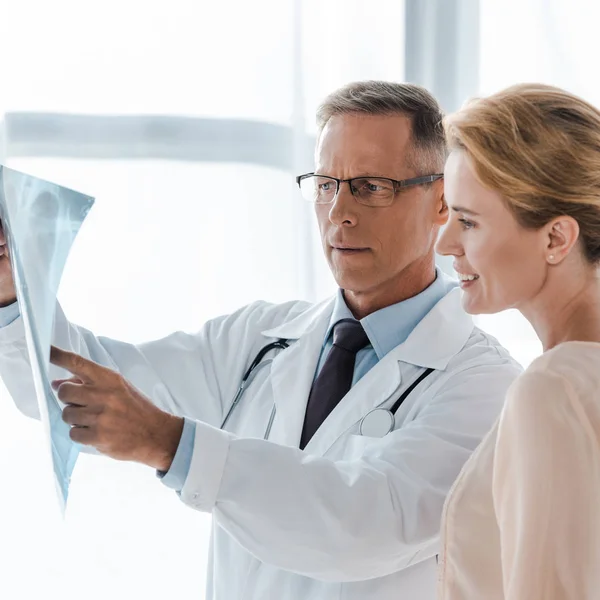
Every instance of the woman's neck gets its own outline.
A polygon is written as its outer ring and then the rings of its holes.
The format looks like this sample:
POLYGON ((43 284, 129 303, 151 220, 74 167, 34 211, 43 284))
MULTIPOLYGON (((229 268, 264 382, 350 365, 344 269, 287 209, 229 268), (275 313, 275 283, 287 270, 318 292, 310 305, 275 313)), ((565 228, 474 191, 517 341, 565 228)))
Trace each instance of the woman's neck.
POLYGON ((595 271, 586 277, 576 278, 566 281, 561 277, 555 277, 554 285, 548 285, 541 295, 528 306, 521 309, 522 313, 532 325, 541 341, 545 352, 559 344, 570 341, 581 341, 600 342, 600 282, 595 271))

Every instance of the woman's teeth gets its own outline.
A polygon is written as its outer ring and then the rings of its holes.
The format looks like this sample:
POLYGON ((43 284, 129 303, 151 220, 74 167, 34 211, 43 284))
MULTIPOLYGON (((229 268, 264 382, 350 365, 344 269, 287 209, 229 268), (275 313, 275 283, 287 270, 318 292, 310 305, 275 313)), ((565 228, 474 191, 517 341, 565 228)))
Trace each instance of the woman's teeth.
POLYGON ((478 275, 474 275, 458 274, 460 281, 473 281, 479 278, 479 276, 478 275))

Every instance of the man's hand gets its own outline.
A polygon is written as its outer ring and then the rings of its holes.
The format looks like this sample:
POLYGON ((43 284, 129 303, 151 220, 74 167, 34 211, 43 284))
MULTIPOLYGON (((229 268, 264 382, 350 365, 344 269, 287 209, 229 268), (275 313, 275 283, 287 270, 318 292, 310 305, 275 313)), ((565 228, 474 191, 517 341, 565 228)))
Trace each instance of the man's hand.
POLYGON ((73 378, 51 382, 60 400, 67 405, 63 412, 63 421, 72 426, 70 437, 75 442, 95 447, 98 451, 115 459, 140 462, 161 471, 168 471, 178 447, 183 427, 183 419, 168 414, 155 407, 149 399, 117 373, 80 356, 52 346, 51 353, 51 363, 72 373, 73 378))
POLYGON ((2 228, 2 224, 0 221, 0 307, 8 306, 16 301, 16 292, 14 284, 11 265, 8 253, 8 246, 5 234, 2 228))

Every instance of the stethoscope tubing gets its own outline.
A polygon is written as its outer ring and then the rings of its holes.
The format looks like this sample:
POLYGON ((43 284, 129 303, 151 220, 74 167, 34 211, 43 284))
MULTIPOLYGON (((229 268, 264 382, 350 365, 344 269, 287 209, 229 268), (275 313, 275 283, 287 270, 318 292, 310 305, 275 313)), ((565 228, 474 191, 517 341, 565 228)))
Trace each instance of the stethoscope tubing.
MULTIPOLYGON (((229 420, 233 412, 239 403, 253 373, 270 363, 263 362, 264 357, 271 351, 275 349, 285 349, 290 346, 286 339, 279 339, 264 346, 258 353, 244 374, 239 387, 236 393, 228 411, 220 426, 222 430, 229 420)), ((270 421, 274 420, 274 414, 272 414, 270 421)))
MULTIPOLYGON (((246 388, 251 382, 251 377, 260 369, 270 364, 272 360, 262 362, 264 358, 271 350, 278 349, 284 350, 290 346, 286 339, 280 339, 264 346, 258 353, 244 374, 230 407, 221 424, 220 428, 223 429, 229 420, 233 412, 240 402, 246 388)), ((390 409, 376 408, 370 411, 360 420, 359 431, 362 435, 362 424, 369 415, 377 411, 384 411, 390 415, 390 429, 384 435, 393 430, 395 426, 395 414, 399 408, 406 399, 422 381, 430 375, 436 369, 428 368, 408 387, 396 401, 390 409)), ((265 434, 264 439, 268 439, 269 434, 272 427, 276 412, 276 408, 273 406, 265 434)))

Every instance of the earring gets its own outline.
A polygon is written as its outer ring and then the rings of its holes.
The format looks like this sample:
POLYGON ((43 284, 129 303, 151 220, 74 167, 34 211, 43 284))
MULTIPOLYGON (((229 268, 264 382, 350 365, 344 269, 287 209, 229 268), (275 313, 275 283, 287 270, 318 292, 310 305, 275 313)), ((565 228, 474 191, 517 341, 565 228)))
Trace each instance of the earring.
POLYGON ((550 254, 548 258, 550 261, 554 261, 554 257, 555 259, 554 255, 551 254, 551 256, 550 254))

